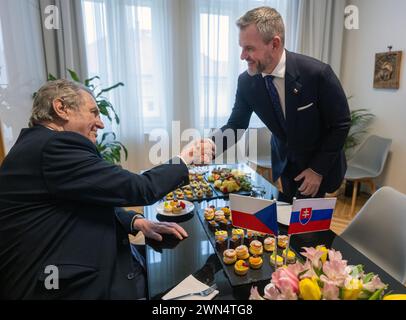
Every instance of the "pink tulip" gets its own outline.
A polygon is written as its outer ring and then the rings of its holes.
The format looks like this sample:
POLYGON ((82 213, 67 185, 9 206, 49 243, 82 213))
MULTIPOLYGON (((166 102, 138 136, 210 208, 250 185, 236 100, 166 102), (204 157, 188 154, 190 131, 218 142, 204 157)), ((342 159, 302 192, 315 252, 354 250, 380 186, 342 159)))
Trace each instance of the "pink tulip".
POLYGON ((299 289, 299 280, 297 277, 290 269, 282 267, 282 268, 277 269, 272 275, 272 283, 282 292, 289 288, 292 292, 297 293, 298 293, 299 289))

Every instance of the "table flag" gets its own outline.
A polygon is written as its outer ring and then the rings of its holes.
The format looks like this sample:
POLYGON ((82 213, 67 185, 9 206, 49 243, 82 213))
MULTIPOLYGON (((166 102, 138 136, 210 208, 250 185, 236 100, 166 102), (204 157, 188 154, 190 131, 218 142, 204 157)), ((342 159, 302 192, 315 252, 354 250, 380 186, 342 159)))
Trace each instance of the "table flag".
POLYGON ((304 199, 294 200, 292 208, 292 211, 290 223, 288 230, 288 234, 295 234, 319 231, 329 230, 331 221, 336 202, 336 198, 312 198, 310 199, 304 199))
POLYGON ((274 200, 261 199, 238 195, 230 194, 230 207, 232 214, 232 221, 234 226, 273 235, 278 235, 277 211, 276 206, 276 201, 274 200))

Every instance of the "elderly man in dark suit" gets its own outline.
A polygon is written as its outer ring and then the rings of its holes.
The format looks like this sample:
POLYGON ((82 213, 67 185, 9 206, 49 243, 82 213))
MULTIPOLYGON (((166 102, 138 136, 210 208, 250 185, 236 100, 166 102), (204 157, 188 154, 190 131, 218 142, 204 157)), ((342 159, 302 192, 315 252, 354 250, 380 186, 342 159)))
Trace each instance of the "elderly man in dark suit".
POLYGON ((133 259, 127 235, 142 231, 145 236, 160 241, 163 234, 169 234, 181 240, 188 235, 183 228, 173 223, 148 221, 138 214, 126 211, 120 207, 152 204, 173 189, 189 182, 187 165, 195 159, 211 159, 213 155, 212 142, 196 141, 191 143, 182 150, 181 155, 140 175, 134 174, 119 167, 108 163, 102 159, 95 146, 97 131, 104 127, 94 98, 87 88, 66 80, 58 80, 47 83, 39 90, 34 102, 29 128, 23 129, 17 141, 5 159, 0 169, 0 297, 10 299, 135 299, 145 297, 145 274, 138 260, 133 259), (47 282, 52 270, 58 278, 47 282))
MULTIPOLYGON (((283 190, 279 200, 292 202, 293 197, 323 197, 326 192, 333 192, 341 185, 346 169, 346 163, 343 146, 350 127, 350 113, 345 94, 336 76, 329 65, 312 58, 284 50, 284 26, 281 16, 274 8, 260 7, 249 11, 236 22, 240 30, 239 43, 242 49, 241 59, 248 62, 248 70, 239 76, 235 104, 227 124, 214 134, 213 140, 219 139, 225 130, 247 129, 252 113, 255 112, 272 133, 271 145, 272 173, 275 182, 280 176, 283 190)), ((224 148, 231 147, 226 145, 222 144, 224 148)))

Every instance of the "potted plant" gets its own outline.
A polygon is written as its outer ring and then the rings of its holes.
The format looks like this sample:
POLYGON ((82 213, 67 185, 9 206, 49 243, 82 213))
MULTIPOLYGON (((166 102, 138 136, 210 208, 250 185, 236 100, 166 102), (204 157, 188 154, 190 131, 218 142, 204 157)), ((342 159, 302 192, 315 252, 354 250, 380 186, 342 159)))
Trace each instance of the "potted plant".
MULTIPOLYGON (((125 86, 121 81, 107 88, 100 89, 93 83, 96 79, 100 81, 100 77, 96 76, 86 80, 82 83, 74 70, 67 69, 73 81, 81 83, 91 90, 94 94, 98 108, 101 114, 107 117, 110 122, 114 122, 118 125, 120 121, 119 117, 113 106, 103 94, 112 90, 120 86, 125 86)), ((120 164, 122 152, 124 154, 126 160, 128 156, 128 152, 125 146, 120 141, 116 140, 116 134, 113 132, 104 132, 100 140, 97 140, 96 145, 97 148, 104 160, 114 164, 120 164)), ((58 80, 57 78, 50 73, 48 76, 48 81, 58 80)), ((34 98, 36 93, 33 94, 34 98)))

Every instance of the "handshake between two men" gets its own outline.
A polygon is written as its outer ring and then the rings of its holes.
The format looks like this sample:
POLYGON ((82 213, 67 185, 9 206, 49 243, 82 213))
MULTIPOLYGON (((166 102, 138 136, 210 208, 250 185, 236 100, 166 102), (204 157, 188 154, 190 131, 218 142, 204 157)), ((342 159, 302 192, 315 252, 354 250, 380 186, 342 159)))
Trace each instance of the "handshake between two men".
POLYGON ((187 165, 191 164, 198 165, 203 165, 211 163, 215 156, 216 151, 216 147, 214 142, 210 139, 196 139, 187 144, 182 150, 180 156, 187 165))

